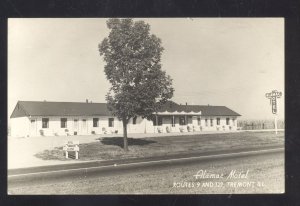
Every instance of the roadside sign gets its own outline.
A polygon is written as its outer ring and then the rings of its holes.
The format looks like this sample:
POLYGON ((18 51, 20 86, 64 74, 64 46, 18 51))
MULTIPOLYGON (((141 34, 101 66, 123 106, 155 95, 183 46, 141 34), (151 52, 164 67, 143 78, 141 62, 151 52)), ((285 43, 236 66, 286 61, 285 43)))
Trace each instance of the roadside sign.
POLYGON ((268 93, 267 92, 265 96, 269 99, 270 99, 270 103, 272 106, 272 112, 273 114, 277 114, 277 98, 280 98, 282 96, 282 92, 278 92, 277 90, 273 90, 272 92, 268 93))
POLYGON ((79 141, 66 141, 64 147, 63 146, 63 151, 65 151, 65 154, 66 158, 70 158, 68 156, 68 152, 73 152, 74 150, 75 154, 75 159, 78 159, 79 145, 79 141))
POLYGON ((272 112, 273 113, 275 117, 274 122, 275 120, 275 131, 277 135, 277 111, 278 113, 277 106, 277 98, 280 98, 282 96, 282 92, 278 92, 277 90, 273 90, 272 92, 268 93, 265 94, 266 98, 270 99, 270 101, 272 112))

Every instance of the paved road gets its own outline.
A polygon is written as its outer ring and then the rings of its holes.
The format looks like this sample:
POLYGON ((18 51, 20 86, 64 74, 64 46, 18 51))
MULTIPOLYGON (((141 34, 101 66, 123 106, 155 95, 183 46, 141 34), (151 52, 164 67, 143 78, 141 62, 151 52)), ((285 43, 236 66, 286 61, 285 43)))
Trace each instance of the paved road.
POLYGON ((178 165, 190 165, 201 162, 207 162, 215 160, 230 159, 246 157, 253 155, 262 155, 272 153, 284 152, 282 145, 278 145, 276 146, 261 147, 259 148, 239 149, 227 151, 221 151, 187 154, 178 154, 170 156, 159 157, 141 158, 129 159, 125 160, 109 161, 102 162, 96 161, 72 164, 48 166, 19 169, 8 170, 8 187, 11 188, 19 186, 26 186, 60 182, 62 181, 90 178, 97 176, 105 176, 116 175, 141 170, 156 169, 178 165))

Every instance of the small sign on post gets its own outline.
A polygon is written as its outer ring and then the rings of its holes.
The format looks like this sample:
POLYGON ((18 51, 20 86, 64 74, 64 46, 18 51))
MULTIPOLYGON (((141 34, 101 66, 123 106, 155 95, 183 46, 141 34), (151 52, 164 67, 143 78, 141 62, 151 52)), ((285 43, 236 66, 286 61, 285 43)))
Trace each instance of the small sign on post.
POLYGON ((277 98, 280 98, 282 96, 282 92, 279 92, 276 90, 271 91, 273 92, 267 93, 265 95, 269 100, 270 98, 270 103, 272 106, 272 112, 274 115, 275 116, 274 119, 275 132, 277 135, 277 98))
POLYGON ((69 158, 69 154, 67 153, 71 152, 75 152, 75 159, 78 159, 79 155, 78 156, 79 150, 79 141, 66 141, 64 147, 63 146, 63 151, 65 151, 65 155, 67 159, 69 158))

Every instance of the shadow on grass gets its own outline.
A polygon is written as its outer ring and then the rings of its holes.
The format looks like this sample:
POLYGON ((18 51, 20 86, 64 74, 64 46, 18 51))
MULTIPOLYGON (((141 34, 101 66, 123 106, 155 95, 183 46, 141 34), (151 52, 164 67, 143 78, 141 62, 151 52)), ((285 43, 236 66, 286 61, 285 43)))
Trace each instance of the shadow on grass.
MULTIPOLYGON (((100 138, 96 139, 99 140, 102 144, 107 145, 111 145, 118 146, 122 148, 123 148, 123 137, 105 137, 104 138, 100 138)), ((156 143, 156 141, 143 139, 128 138, 128 146, 132 146, 136 145, 141 146, 149 144, 156 143)))
POLYGON ((63 150, 62 152, 62 148, 63 147, 59 148, 56 147, 55 149, 51 150, 45 150, 34 155, 34 156, 43 160, 69 160, 65 158, 65 155, 63 150))
POLYGON ((34 155, 34 156, 43 160, 64 160, 76 159, 75 156, 75 152, 73 151, 69 151, 68 154, 69 159, 66 158, 65 156, 65 152, 63 151, 63 147, 56 147, 52 150, 45 150, 34 155))

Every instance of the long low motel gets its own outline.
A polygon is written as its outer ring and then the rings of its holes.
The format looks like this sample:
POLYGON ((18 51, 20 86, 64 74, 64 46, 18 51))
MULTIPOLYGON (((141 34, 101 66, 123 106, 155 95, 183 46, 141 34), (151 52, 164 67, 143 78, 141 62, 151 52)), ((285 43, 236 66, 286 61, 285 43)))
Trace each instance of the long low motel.
MULTIPOLYGON (((17 137, 46 136, 79 135, 108 134, 123 134, 123 129, 122 121, 111 115, 106 103, 74 102, 59 102, 37 101, 19 101, 11 115, 11 136, 17 137)), ((128 133, 155 133, 184 132, 207 131, 215 131, 219 130, 224 131, 237 130, 237 118, 241 115, 224 106, 198 105, 182 105, 170 101, 163 106, 157 113, 155 113, 152 120, 148 120, 140 117, 132 118, 128 124, 128 133)))

